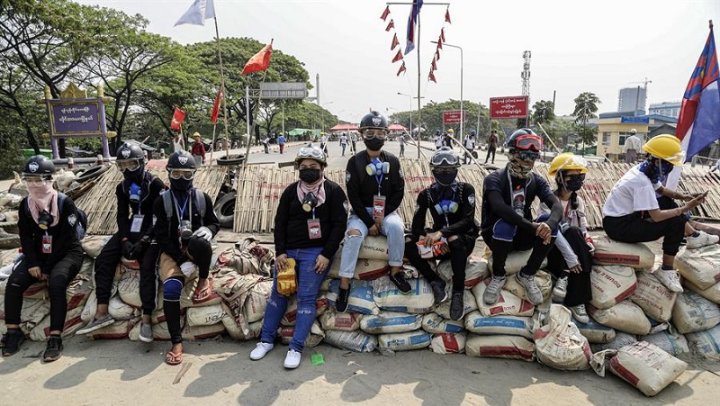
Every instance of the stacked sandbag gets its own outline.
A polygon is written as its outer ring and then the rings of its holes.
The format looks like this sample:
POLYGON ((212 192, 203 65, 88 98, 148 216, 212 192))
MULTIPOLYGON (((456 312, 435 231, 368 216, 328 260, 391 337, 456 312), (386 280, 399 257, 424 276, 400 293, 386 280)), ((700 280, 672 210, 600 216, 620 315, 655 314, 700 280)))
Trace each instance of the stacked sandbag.
POLYGON ((380 309, 388 311, 422 314, 430 312, 434 305, 434 298, 430 284, 424 279, 409 279, 408 282, 411 288, 410 292, 401 292, 390 279, 387 275, 372 281, 373 293, 373 300, 380 309))
POLYGON ((604 235, 593 240, 595 250, 593 254, 593 262, 598 265, 615 265, 626 266, 638 269, 650 269, 654 266, 655 260, 655 256, 651 250, 644 244, 640 243, 626 243, 612 240, 608 237, 604 235))
POLYGON ((274 254, 273 250, 266 248, 259 244, 259 241, 252 237, 248 237, 240 241, 233 246, 225 250, 218 255, 216 266, 219 268, 230 268, 240 275, 253 274, 267 276, 271 276, 271 268, 274 258, 274 254))
POLYGON ((548 366, 562 370, 584 370, 590 367, 589 362, 592 355, 588 341, 579 331, 575 324, 571 323, 571 311, 562 305, 552 304, 550 310, 547 324, 535 330, 534 339, 538 361, 548 366))
MULTIPOLYGON (((389 271, 387 260, 369 259, 359 258, 357 261, 353 278, 359 280, 373 280, 386 275, 389 271)), ((340 251, 339 249, 333 260, 328 274, 328 278, 336 279, 339 278, 339 273, 341 261, 340 256, 340 251)))
POLYGON ((573 321, 582 335, 587 338, 589 343, 594 344, 601 344, 608 343, 614 340, 616 336, 616 332, 613 328, 605 326, 591 319, 588 323, 581 323, 575 319, 573 321))
POLYGON ((423 318, 423 314, 413 314, 381 311, 378 315, 370 315, 364 316, 360 324, 361 330, 366 333, 378 335, 379 348, 383 351, 399 351, 419 349, 428 347, 430 345, 431 335, 421 329, 423 318))
POLYGON ((475 296, 477 305, 480 312, 483 316, 510 315, 511 316, 523 316, 528 317, 533 315, 535 307, 532 303, 515 295, 510 292, 503 289, 499 294, 499 298, 496 304, 492 305, 486 305, 483 300, 483 294, 490 282, 490 277, 475 286, 472 290, 473 295, 475 296))
POLYGON ((675 265, 680 273, 684 280, 689 281, 694 287, 704 290, 709 289, 720 282, 720 267, 717 265, 720 264, 720 245, 715 244, 692 250, 685 250, 675 257, 675 265))
POLYGON ((599 309, 591 305, 588 309, 589 315, 597 322, 601 324, 626 333, 637 335, 648 335, 652 327, 650 322, 641 308, 637 305, 629 300, 625 300, 607 309, 599 309))
MULTIPOLYGON (((513 275, 517 273, 527 264, 533 250, 525 250, 523 251, 513 251, 508 254, 505 265, 505 270, 507 275, 513 275)), ((493 259, 491 255, 488 259, 488 264, 487 266, 489 270, 492 270, 493 264, 493 259)), ((540 269, 544 269, 547 264, 547 259, 544 259, 541 264, 540 269)))
MULTIPOLYGON (((465 280, 464 284, 466 289, 472 289, 472 288, 490 275, 487 260, 483 258, 474 256, 470 256, 467 261, 465 271, 465 280)), ((452 284, 452 277, 453 273, 450 259, 441 261, 437 264, 436 271, 439 276, 448 284, 452 284)))
POLYGON ((232 337, 236 339, 254 339, 259 335, 259 328, 256 323, 261 323, 272 290, 273 282, 271 277, 255 274, 241 274, 229 267, 221 267, 214 273, 212 285, 214 290, 221 298, 223 310, 228 316, 223 318, 221 322, 232 337))
MULTIPOLYGON (((350 289, 348 302, 347 311, 357 313, 368 315, 373 314, 378 314, 380 310, 374 300, 373 285, 370 281, 353 281, 350 289)), ((338 280, 331 280, 329 290, 326 294, 326 297, 330 306, 335 307, 340 281, 338 280)))
POLYGON ((720 361, 720 324, 710 329, 704 331, 691 333, 687 334, 686 336, 689 347, 694 353, 708 359, 716 361, 720 361))
POLYGON ((640 271, 637 275, 637 288, 630 298, 631 301, 639 306, 648 317, 659 322, 666 322, 671 319, 673 307, 677 298, 677 294, 666 288, 657 278, 654 274, 644 271, 640 271))
POLYGON ((687 353, 690 351, 687 340, 684 335, 680 334, 672 329, 645 336, 640 338, 640 341, 644 341, 655 345, 670 354, 674 356, 687 353))
MULTIPOLYGON (((311 327, 310 333, 307 337, 304 343, 305 347, 311 348, 315 347, 321 343, 325 337, 325 333, 318 322, 316 320, 311 327)), ((278 330, 278 335, 282 343, 286 345, 290 344, 294 333, 295 327, 291 326, 281 326, 278 330)))
POLYGON ((633 294, 637 287, 637 279, 634 269, 628 266, 612 265, 596 265, 592 267, 591 276, 591 285, 592 299, 590 303, 597 309, 607 309, 619 303, 628 298, 633 294))

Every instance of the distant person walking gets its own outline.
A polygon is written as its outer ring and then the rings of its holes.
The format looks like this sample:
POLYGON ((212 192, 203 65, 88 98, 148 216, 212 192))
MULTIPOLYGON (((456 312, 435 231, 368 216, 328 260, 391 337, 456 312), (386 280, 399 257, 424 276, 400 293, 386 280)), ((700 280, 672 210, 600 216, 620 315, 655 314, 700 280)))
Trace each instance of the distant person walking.
POLYGON ((324 153, 326 157, 329 157, 328 145, 329 139, 328 135, 324 133, 323 133, 321 137, 320 144, 320 148, 324 153))
POLYGON ((356 154, 357 152, 356 148, 357 136, 356 134, 351 132, 350 135, 351 148, 352 148, 351 152, 352 154, 356 154))
POLYGON ((280 154, 283 154, 286 141, 286 140, 283 134, 282 134, 277 138, 277 142, 279 146, 280 154))
POLYGON ((264 148, 264 152, 265 154, 269 154, 269 142, 270 140, 268 136, 266 134, 262 141, 261 141, 262 143, 264 148))
POLYGON ((625 163, 632 164, 636 162, 637 158, 637 154, 640 150, 642 146, 642 140, 636 134, 637 132, 635 128, 630 131, 631 135, 625 140, 625 143, 623 147, 623 151, 625 155, 625 163))
POLYGON ((404 157, 405 148, 406 140, 406 135, 407 134, 403 133, 399 135, 398 140, 400 147, 399 157, 404 157))
POLYGON ((345 152, 348 142, 348 138, 346 134, 344 133, 342 133, 339 138, 339 143, 342 149, 342 156, 346 155, 345 154, 345 152))
POLYGON ((486 157, 486 159, 484 163, 487 164, 487 163, 490 158, 491 153, 492 154, 492 158, 491 163, 494 164, 494 160, 495 158, 498 141, 498 138, 496 130, 492 130, 490 135, 488 139, 488 151, 486 157))
POLYGON ((466 150, 463 159, 463 163, 466 164, 472 163, 473 153, 475 148, 476 142, 476 133, 473 129, 465 138, 463 141, 464 147, 466 150))

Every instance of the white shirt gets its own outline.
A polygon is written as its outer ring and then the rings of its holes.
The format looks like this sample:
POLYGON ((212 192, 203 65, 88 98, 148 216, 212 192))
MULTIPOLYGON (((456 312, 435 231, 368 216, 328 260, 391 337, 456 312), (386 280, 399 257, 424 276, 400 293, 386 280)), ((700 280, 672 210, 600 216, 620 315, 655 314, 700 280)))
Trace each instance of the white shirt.
POLYGON ((438 148, 442 147, 443 143, 443 137, 441 136, 435 136, 435 144, 437 148, 438 148))
POLYGON ((339 138, 339 141, 340 145, 346 145, 347 143, 347 137, 345 135, 341 135, 339 138))
POLYGON ((465 148, 471 151, 475 148, 475 141, 474 137, 467 136, 465 139, 465 148))
POLYGON ((178 137, 173 139, 173 144, 174 152, 184 151, 184 140, 182 136, 178 137))
POLYGON ((326 136, 322 136, 321 138, 321 142, 322 144, 326 144, 328 141, 328 137, 326 136))
POLYGON ((639 170, 639 164, 630 169, 613 187, 607 199, 603 208, 603 216, 619 217, 642 211, 648 211, 658 209, 659 207, 654 187, 649 178, 639 170))
POLYGON ((631 136, 627 138, 624 145, 623 152, 625 153, 630 149, 632 149, 638 152, 640 151, 642 146, 642 142, 640 138, 639 137, 635 135, 631 135, 631 136))

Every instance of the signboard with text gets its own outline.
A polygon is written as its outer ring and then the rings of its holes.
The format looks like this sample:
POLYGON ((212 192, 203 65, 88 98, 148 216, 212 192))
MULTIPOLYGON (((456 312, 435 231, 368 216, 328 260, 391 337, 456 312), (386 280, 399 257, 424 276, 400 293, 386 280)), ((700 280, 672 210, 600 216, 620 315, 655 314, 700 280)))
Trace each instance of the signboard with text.
POLYGON ((100 136, 104 135, 104 117, 102 117, 103 111, 100 100, 96 99, 53 99, 47 100, 50 115, 51 135, 55 137, 100 136))
POLYGON ((452 110, 448 111, 444 111, 443 114, 443 123, 446 124, 457 124, 461 123, 462 119, 462 114, 461 110, 452 110))
POLYGON ((528 96, 510 96, 508 97, 498 97, 490 98, 490 119, 509 119, 526 118, 528 114, 528 96))

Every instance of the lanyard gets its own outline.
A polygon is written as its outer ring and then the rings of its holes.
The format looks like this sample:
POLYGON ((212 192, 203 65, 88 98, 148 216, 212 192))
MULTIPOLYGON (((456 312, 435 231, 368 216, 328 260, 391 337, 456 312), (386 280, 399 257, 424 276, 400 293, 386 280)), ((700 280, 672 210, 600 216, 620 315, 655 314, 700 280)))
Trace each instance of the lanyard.
MULTIPOLYGON (((173 197, 174 199, 178 217, 178 222, 179 226, 181 224, 184 217, 185 210, 187 209, 190 204, 191 206, 190 200, 190 196, 186 193, 185 199, 183 204, 181 208, 180 206, 177 197, 176 197, 173 192, 173 197)), ((192 210, 190 206, 190 211, 192 210)))
POLYGON ((378 196, 381 196, 382 194, 382 183, 384 179, 384 174, 379 174, 381 175, 375 175, 375 179, 377 183, 378 187, 378 196))

